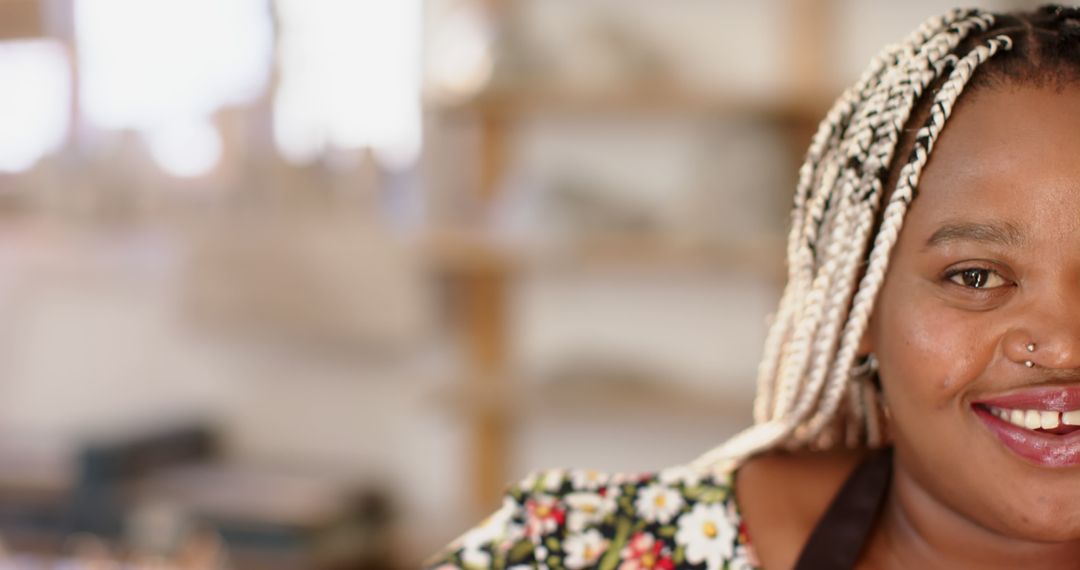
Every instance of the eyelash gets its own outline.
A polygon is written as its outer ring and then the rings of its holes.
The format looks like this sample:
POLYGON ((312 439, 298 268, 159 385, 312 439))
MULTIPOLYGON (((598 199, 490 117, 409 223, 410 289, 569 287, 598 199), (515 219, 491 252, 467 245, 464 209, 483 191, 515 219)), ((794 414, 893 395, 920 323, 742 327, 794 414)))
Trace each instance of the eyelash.
POLYGON ((970 266, 955 269, 948 271, 944 276, 945 280, 953 284, 968 290, 981 291, 990 291, 1004 287, 1009 285, 1009 281, 1003 277, 1000 273, 991 268, 978 266, 970 266), (982 272, 989 274, 986 280, 988 281, 993 275, 1004 282, 1000 285, 991 287, 981 286, 973 286, 963 282, 959 282, 954 278, 961 276, 968 272, 982 272))

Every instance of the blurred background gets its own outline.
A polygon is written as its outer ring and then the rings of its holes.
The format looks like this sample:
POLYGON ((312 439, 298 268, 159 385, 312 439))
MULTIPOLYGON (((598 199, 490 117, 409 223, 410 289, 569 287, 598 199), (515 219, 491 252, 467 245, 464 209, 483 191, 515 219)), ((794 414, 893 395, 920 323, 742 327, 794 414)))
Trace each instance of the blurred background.
MULTIPOLYGON (((539 468, 568 467, 640 472, 689 461, 749 423, 753 381, 769 314, 780 294, 787 207, 804 147, 828 105, 880 48, 951 5, 942 1, 790 0, 0 0, 0 356, 0 562, 67 559, 136 561, 147 568, 409 568, 495 508, 503 485, 539 468)), ((1036 5, 1003 1, 974 3, 998 10, 1036 5)))

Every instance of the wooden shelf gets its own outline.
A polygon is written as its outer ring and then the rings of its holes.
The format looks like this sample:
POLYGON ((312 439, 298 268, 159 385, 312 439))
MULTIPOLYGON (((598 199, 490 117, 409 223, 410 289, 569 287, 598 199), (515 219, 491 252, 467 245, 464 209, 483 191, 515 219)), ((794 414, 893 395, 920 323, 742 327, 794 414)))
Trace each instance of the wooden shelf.
POLYGON ((499 118, 512 118, 535 113, 586 115, 643 115, 660 114, 726 116, 763 120, 785 124, 817 124, 837 94, 823 92, 787 94, 776 97, 757 97, 752 95, 696 93, 677 89, 659 88, 638 88, 615 92, 595 92, 516 87, 487 90, 464 102, 448 105, 433 104, 429 106, 452 116, 458 114, 475 114, 499 118))
MULTIPOLYGON (((780 240, 748 240, 745 244, 701 246, 625 237, 577 240, 549 249, 501 243, 477 232, 432 239, 424 249, 437 266, 453 273, 464 285, 462 335, 466 340, 467 369, 459 391, 446 397, 473 406, 467 420, 473 438, 472 495, 479 514, 497 506, 497 496, 489 491, 505 482, 508 439, 501 430, 512 429, 513 420, 500 405, 541 397, 518 385, 507 369, 508 299, 516 273, 524 268, 633 268, 665 272, 687 268, 770 276, 782 284, 784 247, 780 240)), ((788 143, 790 164, 777 166, 796 172, 816 127, 840 90, 821 84, 828 71, 830 39, 836 36, 831 15, 832 3, 826 0, 785 0, 785 12, 792 15, 781 28, 784 74, 792 88, 776 87, 764 98, 746 93, 702 93, 669 83, 639 84, 613 91, 575 90, 541 78, 510 84, 507 77, 498 77, 489 89, 468 100, 453 104, 429 101, 427 107, 439 120, 469 122, 477 127, 477 179, 473 197, 481 207, 492 205, 504 183, 513 145, 513 132, 520 122, 537 116, 599 119, 619 121, 656 117, 697 120, 716 119, 759 121, 781 130, 788 143)), ((504 22, 514 3, 507 0, 486 0, 496 22, 504 22)), ((575 401, 611 404, 606 385, 595 398, 573 391, 575 401)), ((716 411, 724 403, 693 397, 684 404, 716 411)), ((744 402, 736 404, 747 411, 751 406, 744 402)), ((648 404, 653 396, 642 396, 642 401, 648 404)))
POLYGON ((505 459, 511 446, 509 437, 522 414, 538 410, 580 417, 597 409, 624 410, 629 414, 662 406, 679 414, 705 418, 751 408, 750 399, 709 398, 654 389, 629 393, 621 389, 619 398, 612 398, 610 391, 623 386, 576 386, 573 391, 539 392, 507 376, 508 295, 517 278, 525 271, 628 269, 664 274, 686 270, 736 274, 756 274, 776 283, 783 283, 783 246, 779 240, 733 245, 694 246, 671 243, 654 238, 598 237, 545 247, 506 243, 487 233, 474 230, 443 230, 426 235, 418 244, 431 265, 461 284, 462 337, 468 370, 460 388, 439 398, 460 411, 473 433, 473 471, 470 475, 475 516, 481 516, 498 505, 498 491, 506 483, 508 474, 505 459))
MULTIPOLYGON (((709 418, 744 415, 752 408, 753 396, 752 392, 727 394, 703 393, 688 387, 672 387, 670 382, 664 385, 656 383, 605 381, 565 382, 529 382, 508 378, 496 384, 500 387, 493 390, 478 390, 471 388, 469 382, 459 382, 456 386, 436 391, 429 397, 432 407, 468 417, 482 416, 492 414, 519 419, 535 416, 557 415, 561 416, 588 417, 602 410, 605 415, 638 413, 645 410, 654 415, 673 415, 709 418)), ((732 386, 748 384, 749 380, 727 383, 732 386)))
POLYGON ((0 40, 39 38, 45 36, 41 0, 0 0, 0 40))
MULTIPOLYGON (((471 410, 465 416, 473 438, 472 497, 478 515, 497 506, 498 495, 492 491, 505 483, 507 472, 505 461, 516 414, 505 409, 506 403, 542 401, 542 396, 526 391, 507 374, 508 293, 521 270, 623 269, 668 272, 688 270, 760 276, 780 285, 785 279, 783 238, 751 239, 735 244, 691 244, 648 236, 589 236, 547 245, 505 243, 484 232, 491 220, 481 219, 477 229, 438 231, 423 239, 424 253, 441 269, 456 277, 464 286, 462 327, 468 364, 459 395, 447 395, 452 400, 468 402, 471 410)), ((497 197, 509 165, 513 132, 523 120, 538 116, 599 119, 621 121, 647 118, 756 120, 779 128, 789 142, 792 172, 796 170, 810 138, 836 94, 803 81, 801 89, 781 90, 774 96, 760 97, 744 93, 702 93, 671 85, 640 85, 617 91, 570 90, 558 85, 499 85, 457 104, 428 103, 428 108, 447 121, 472 121, 478 128, 477 182, 474 196, 481 206, 491 206, 497 197)), ((662 400, 673 409, 700 410, 702 414, 717 414, 727 403, 691 395, 651 394, 622 401, 619 405, 654 404, 662 400)), ((614 405, 603 388, 593 397, 574 391, 573 405, 614 405)), ((749 401, 740 401, 737 409, 751 409, 749 401)))
POLYGON ((512 272, 524 270, 560 271, 567 270, 637 270, 663 272, 688 270, 698 272, 742 274, 754 275, 779 282, 785 278, 783 263, 784 247, 783 238, 776 236, 759 236, 736 243, 681 243, 652 236, 592 236, 579 239, 568 239, 546 244, 513 244, 484 233, 466 230, 443 230, 430 233, 419 242, 422 252, 437 268, 454 273, 485 270, 512 272))

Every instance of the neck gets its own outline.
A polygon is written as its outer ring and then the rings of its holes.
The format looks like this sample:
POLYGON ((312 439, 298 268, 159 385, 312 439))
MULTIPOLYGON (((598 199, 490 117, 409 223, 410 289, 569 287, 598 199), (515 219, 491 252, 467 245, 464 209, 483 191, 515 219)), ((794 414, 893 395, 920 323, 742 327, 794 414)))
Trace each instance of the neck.
POLYGON ((968 567, 1036 570, 1041 568, 1056 569, 1072 567, 1080 556, 1080 542, 1037 542, 1005 536, 977 523, 943 503, 924 489, 898 461, 894 463, 892 481, 883 511, 864 556, 868 568, 964 568, 968 567))

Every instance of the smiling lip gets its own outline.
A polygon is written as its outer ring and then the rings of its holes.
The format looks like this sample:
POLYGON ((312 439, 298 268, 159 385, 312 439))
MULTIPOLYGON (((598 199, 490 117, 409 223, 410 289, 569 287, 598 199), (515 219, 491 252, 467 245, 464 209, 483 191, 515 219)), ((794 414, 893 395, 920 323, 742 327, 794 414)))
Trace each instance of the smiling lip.
POLYGON ((1032 409, 1061 412, 1080 409, 1080 385, 1059 386, 1061 385, 1025 389, 1020 391, 980 400, 975 403, 994 407, 1014 409, 1032 409))
POLYGON ((1067 434, 1059 435, 1027 429, 1012 424, 990 413, 988 406, 1011 409, 1050 411, 1062 412, 1080 409, 1080 386, 1069 385, 1033 388, 976 401, 972 407, 976 414, 1004 446, 1021 457, 1037 464, 1048 467, 1068 467, 1080 465, 1080 430, 1067 434))

